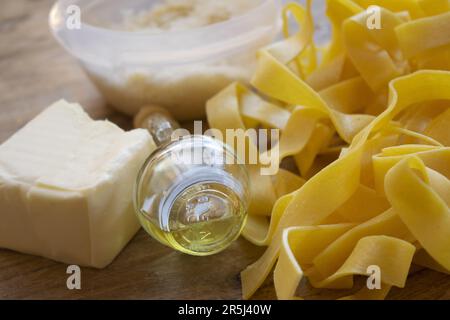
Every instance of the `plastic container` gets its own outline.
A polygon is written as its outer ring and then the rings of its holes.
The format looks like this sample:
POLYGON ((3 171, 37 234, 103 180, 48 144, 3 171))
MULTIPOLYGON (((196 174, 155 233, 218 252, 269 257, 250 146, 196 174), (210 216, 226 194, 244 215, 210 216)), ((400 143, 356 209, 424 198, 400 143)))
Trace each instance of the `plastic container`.
POLYGON ((118 110, 130 115, 136 114, 142 106, 150 104, 159 105, 167 109, 176 119, 181 121, 201 118, 205 116, 205 105, 206 101, 233 81, 248 81, 255 68, 257 50, 273 41, 280 27, 281 0, 261 0, 260 5, 244 14, 222 22, 203 27, 187 30, 156 33, 116 30, 123 19, 123 13, 130 10, 136 11, 149 9, 161 0, 61 0, 56 2, 50 12, 49 23, 56 38, 82 65, 91 79, 102 93, 109 104, 118 110), (67 18, 73 17, 73 5, 80 7, 81 19, 80 28, 68 28, 67 18))

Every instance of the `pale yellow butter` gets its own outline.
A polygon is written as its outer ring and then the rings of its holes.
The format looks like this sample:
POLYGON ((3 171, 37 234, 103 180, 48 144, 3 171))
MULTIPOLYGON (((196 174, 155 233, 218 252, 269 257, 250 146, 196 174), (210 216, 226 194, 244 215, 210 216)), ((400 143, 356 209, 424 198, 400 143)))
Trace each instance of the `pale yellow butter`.
POLYGON ((67 263, 102 268, 109 264, 123 248, 140 227, 132 208, 132 191, 137 172, 145 159, 155 147, 150 135, 144 130, 135 130, 126 132, 108 121, 92 121, 79 105, 60 101, 48 108, 0 146, 0 247, 37 255, 67 263))

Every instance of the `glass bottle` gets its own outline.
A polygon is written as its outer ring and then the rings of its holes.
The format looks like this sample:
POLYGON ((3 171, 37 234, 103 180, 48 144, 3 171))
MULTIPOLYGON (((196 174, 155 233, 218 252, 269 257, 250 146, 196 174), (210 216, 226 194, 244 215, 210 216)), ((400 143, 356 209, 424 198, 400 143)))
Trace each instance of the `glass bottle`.
POLYGON ((143 228, 152 236, 160 242, 184 253, 200 256, 215 254, 227 248, 239 235, 245 223, 249 199, 249 179, 245 165, 240 163, 232 149, 222 142, 207 136, 193 135, 183 137, 172 141, 172 134, 179 126, 166 110, 156 107, 143 108, 135 120, 135 126, 149 131, 158 147, 149 157, 139 172, 134 191, 134 207, 143 228))

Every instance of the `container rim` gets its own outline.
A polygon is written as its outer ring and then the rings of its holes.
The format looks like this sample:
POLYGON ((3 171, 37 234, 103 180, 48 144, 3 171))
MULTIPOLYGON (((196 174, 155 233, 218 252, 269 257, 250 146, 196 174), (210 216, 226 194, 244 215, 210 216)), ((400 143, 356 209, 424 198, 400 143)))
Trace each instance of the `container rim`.
MULTIPOLYGON (((158 33, 151 33, 121 30, 116 30, 90 24, 85 22, 81 18, 81 29, 72 31, 78 31, 83 30, 83 33, 94 33, 98 36, 105 36, 109 37, 113 36, 118 37, 123 37, 139 39, 146 38, 157 38, 163 35, 166 37, 172 35, 180 36, 188 34, 191 36, 197 33, 212 33, 230 26, 243 25, 250 22, 257 16, 262 13, 274 4, 279 12, 282 4, 281 0, 262 0, 261 4, 239 16, 233 17, 230 19, 209 25, 185 30, 171 30, 158 33)), ((77 4, 80 0, 58 0, 53 5, 50 11, 48 19, 49 26, 56 38, 59 38, 57 31, 64 27, 65 15, 65 10, 68 6, 77 4)))

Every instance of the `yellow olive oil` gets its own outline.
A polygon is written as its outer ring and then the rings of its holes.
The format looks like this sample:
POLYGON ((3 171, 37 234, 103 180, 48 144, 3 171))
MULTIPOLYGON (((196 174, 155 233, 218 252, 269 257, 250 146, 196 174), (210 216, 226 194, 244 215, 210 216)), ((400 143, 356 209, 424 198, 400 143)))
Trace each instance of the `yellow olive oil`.
POLYGON ((200 256, 213 254, 221 251, 239 236, 245 222, 245 209, 236 191, 224 184, 211 181, 197 181, 196 183, 176 192, 172 191, 170 199, 165 199, 161 210, 164 216, 160 218, 160 225, 156 227, 154 222, 140 215, 141 223, 146 230, 162 243, 185 253, 200 256))

